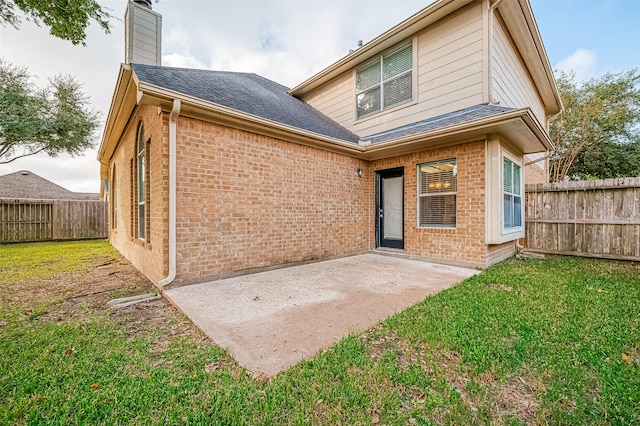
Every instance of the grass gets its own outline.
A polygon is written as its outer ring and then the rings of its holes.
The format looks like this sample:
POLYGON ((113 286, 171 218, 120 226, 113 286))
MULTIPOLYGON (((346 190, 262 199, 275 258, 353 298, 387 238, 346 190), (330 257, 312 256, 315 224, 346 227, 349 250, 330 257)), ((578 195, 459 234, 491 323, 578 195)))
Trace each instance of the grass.
MULTIPOLYGON (((119 269, 127 266, 105 242, 0 245, 0 287, 0 424, 311 424, 640 424, 640 264, 569 258, 546 260, 507 260, 456 286, 429 298, 361 334, 348 336, 336 345, 270 379, 254 376, 235 363, 228 353, 206 339, 162 300, 151 306, 112 312, 91 298, 73 298, 76 293, 90 292, 98 266, 113 260, 119 269), (42 291, 42 283, 56 283, 64 276, 65 293, 42 291), (10 295, 38 288, 39 298, 21 299, 10 295), (72 288, 71 283, 84 282, 82 288, 72 288)), ((118 285, 103 297, 126 294, 118 285)), ((131 275, 119 278, 126 287, 131 275)))
POLYGON ((104 244, 96 244, 95 240, 66 243, 37 243, 6 245, 0 246, 0 284, 17 283, 35 279, 52 278, 64 272, 76 272, 82 270, 88 270, 95 262, 97 257, 109 261, 118 256, 117 252, 104 244))

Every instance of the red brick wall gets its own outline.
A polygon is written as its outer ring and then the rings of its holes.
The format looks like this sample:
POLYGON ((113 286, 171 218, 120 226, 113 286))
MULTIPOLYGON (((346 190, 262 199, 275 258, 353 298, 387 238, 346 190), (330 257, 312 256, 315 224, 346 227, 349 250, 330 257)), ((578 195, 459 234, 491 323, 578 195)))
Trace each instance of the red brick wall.
MULTIPOLYGON (((374 250, 375 171, 405 166, 405 255, 471 266, 483 266, 514 254, 514 243, 497 246, 485 246, 485 141, 480 141, 369 162, 227 127, 180 116, 177 125, 177 283, 198 282, 279 265, 345 256, 374 250), (457 224, 455 229, 418 228, 417 223, 417 164, 455 157, 458 171, 457 224), (361 178, 356 171, 359 167, 364 171, 361 178)), ((139 269, 155 283, 168 273, 168 115, 151 106, 142 106, 134 114, 112 159, 117 171, 118 187, 118 229, 111 232, 111 243, 139 269), (151 221, 151 243, 138 240, 136 227, 130 225, 135 219, 135 172, 130 174, 130 162, 135 163, 135 146, 139 122, 145 125, 145 139, 151 137, 151 221)))
POLYGON ((544 164, 546 160, 539 163, 529 165, 524 167, 524 183, 528 184, 547 183, 547 178, 545 170, 539 166, 544 164))
POLYGON ((370 172, 358 177, 357 168, 367 169, 365 161, 181 116, 178 120, 178 203, 177 224, 178 280, 186 282, 216 278, 233 272, 303 261, 336 257, 365 252, 371 249, 372 217, 370 200, 373 183, 370 172))
POLYGON ((487 258, 485 264, 487 267, 496 263, 504 259, 514 255, 516 252, 516 245, 517 241, 512 241, 501 244, 487 246, 487 258))
POLYGON ((426 259, 443 260, 450 263, 471 266, 483 266, 487 260, 487 248, 485 241, 485 140, 375 161, 372 165, 374 170, 382 170, 395 167, 404 166, 405 174, 405 254, 426 259), (417 166, 422 163, 449 159, 456 158, 457 172, 456 229, 435 228, 422 228, 417 226, 417 166))
POLYGON ((158 114, 158 108, 143 105, 135 111, 129 124, 122 136, 111 160, 110 170, 116 172, 118 201, 117 217, 117 230, 111 226, 110 237, 111 243, 144 274, 156 283, 168 273, 166 248, 168 237, 168 224, 162 219, 167 217, 165 210, 168 205, 168 170, 166 166, 168 162, 168 122, 166 114, 158 114), (147 186, 147 195, 151 200, 149 210, 152 214, 147 217, 147 226, 151 224, 150 233, 150 241, 143 241, 137 238, 136 218, 137 214, 136 197, 136 143, 140 124, 144 125, 144 137, 151 140, 149 158, 150 165, 147 186))

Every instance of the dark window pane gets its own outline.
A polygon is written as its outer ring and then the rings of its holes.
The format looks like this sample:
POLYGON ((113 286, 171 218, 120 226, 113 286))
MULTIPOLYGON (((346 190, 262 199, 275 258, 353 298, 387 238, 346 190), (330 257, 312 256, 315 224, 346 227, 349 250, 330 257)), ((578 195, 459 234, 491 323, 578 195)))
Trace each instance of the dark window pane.
POLYGON ((138 207, 138 238, 143 239, 145 238, 145 205, 143 204, 139 204, 138 207))
POLYGON ((518 227, 522 226, 522 214, 521 197, 519 196, 514 196, 514 206, 513 210, 514 218, 514 227, 518 227))
POLYGON ((504 228, 509 228, 513 227, 513 211, 512 196, 510 195, 504 194, 504 200, 503 204, 504 214, 504 228))
POLYGON ((357 112, 358 118, 380 110, 381 108, 380 90, 380 86, 377 86, 357 95, 357 112))

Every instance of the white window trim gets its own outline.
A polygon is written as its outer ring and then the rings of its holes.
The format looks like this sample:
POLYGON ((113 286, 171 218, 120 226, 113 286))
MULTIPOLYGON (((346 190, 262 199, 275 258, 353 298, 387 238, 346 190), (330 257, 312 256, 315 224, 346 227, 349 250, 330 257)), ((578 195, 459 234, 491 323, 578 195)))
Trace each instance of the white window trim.
POLYGON ((417 175, 416 180, 417 183, 416 190, 417 195, 416 200, 417 203, 416 208, 417 215, 416 216, 416 224, 419 229, 446 229, 453 230, 457 229, 458 220, 457 213, 458 213, 457 206, 457 189, 455 192, 451 192, 432 194, 421 194, 420 191, 421 181, 420 166, 427 164, 431 164, 450 161, 454 161, 454 167, 456 171, 455 175, 457 180, 457 158, 452 158, 440 160, 424 162, 416 165, 416 171, 417 175), (421 225, 420 222, 420 201, 421 197, 431 197, 438 195, 456 195, 456 217, 455 226, 421 225))
POLYGON ((416 88, 417 84, 416 59, 417 56, 416 41, 413 39, 397 47, 380 54, 374 59, 369 61, 353 70, 353 75, 355 93, 353 97, 355 121, 359 121, 369 119, 383 113, 386 113, 417 103, 416 88), (377 62, 381 63, 384 56, 388 56, 410 45, 411 46, 412 56, 412 68, 384 81, 382 77, 383 68, 381 64, 381 79, 379 83, 381 94, 381 109, 362 116, 358 116, 358 105, 357 98, 359 94, 371 89, 373 86, 359 92, 356 87, 357 76, 359 71, 364 69, 377 62), (384 108, 384 91, 383 87, 385 82, 409 73, 411 73, 412 85, 412 94, 411 98, 386 108, 384 108))
POLYGON ((500 159, 500 221, 501 235, 504 236, 518 235, 522 234, 524 227, 524 171, 522 161, 517 159, 502 148, 500 159), (515 227, 505 228, 504 217, 504 196, 505 192, 504 183, 504 157, 520 167, 520 188, 521 208, 520 214, 521 216, 520 226, 515 227))
MULTIPOLYGON (((523 216, 522 226, 518 228, 512 228, 505 231, 503 227, 504 215, 503 186, 504 182, 503 171, 504 156, 522 167, 523 157, 518 155, 518 151, 514 148, 504 139, 497 135, 489 135, 485 143, 485 244, 504 244, 524 237, 525 224, 523 216)), ((524 169, 521 167, 521 191, 524 184, 524 169)), ((522 192, 523 204, 525 201, 524 192, 522 192)), ((521 213, 524 214, 525 206, 523 205, 521 213)))

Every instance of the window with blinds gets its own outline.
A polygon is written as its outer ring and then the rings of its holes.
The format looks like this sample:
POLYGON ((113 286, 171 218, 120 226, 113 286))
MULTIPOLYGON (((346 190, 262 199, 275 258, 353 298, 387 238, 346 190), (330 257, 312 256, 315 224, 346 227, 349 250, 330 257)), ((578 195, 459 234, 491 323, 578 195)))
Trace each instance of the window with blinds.
POLYGON ((359 118, 396 106, 411 100, 413 96, 413 85, 412 72, 413 68, 412 45, 411 43, 378 58, 357 71, 356 78, 356 94, 357 116, 359 118))
POLYGON ((440 161, 422 164, 418 166, 418 226, 423 227, 446 227, 455 228, 456 224, 457 171, 456 160, 454 159, 440 161))
POLYGON ((521 166, 512 161, 504 156, 503 161, 503 225, 504 229, 508 229, 517 228, 522 226, 522 206, 521 183, 521 166))

